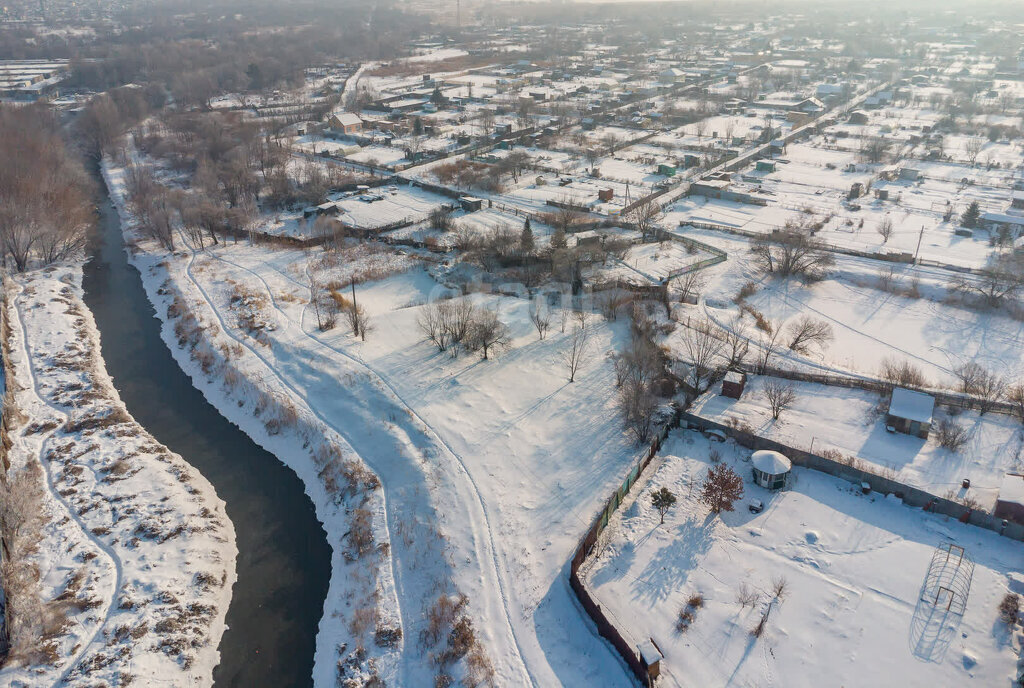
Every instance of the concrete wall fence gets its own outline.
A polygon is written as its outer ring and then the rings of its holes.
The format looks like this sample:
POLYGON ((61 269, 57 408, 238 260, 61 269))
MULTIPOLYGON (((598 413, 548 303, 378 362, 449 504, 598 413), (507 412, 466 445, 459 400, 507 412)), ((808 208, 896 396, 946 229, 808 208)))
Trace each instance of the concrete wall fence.
POLYGON ((781 452, 789 458, 794 465, 819 471, 858 485, 865 483, 875 492, 884 495, 893 495, 901 499, 904 504, 951 517, 966 523, 993 531, 1014 540, 1024 541, 1024 525, 1012 522, 1005 522, 987 512, 967 507, 962 504, 930 493, 922 489, 799 449, 684 411, 681 415, 681 421, 687 427, 703 431, 716 430, 733 439, 740 445, 753 450, 772 450, 781 452))

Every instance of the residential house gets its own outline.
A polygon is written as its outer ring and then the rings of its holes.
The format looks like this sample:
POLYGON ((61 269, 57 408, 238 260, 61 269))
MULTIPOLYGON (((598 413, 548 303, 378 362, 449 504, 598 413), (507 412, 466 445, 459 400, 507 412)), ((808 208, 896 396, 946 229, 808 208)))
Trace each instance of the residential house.
POLYGON ((362 121, 360 117, 354 113, 348 112, 339 112, 332 115, 328 121, 328 128, 334 132, 339 134, 350 135, 358 134, 362 129, 362 121))

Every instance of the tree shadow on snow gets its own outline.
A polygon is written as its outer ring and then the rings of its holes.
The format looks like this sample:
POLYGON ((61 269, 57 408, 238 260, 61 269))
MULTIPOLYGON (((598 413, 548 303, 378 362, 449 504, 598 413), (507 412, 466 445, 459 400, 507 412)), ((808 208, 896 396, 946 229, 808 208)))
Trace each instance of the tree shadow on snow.
POLYGON ((657 551, 640 574, 634 587, 639 598, 649 602, 660 602, 681 588, 698 562, 710 549, 715 521, 715 516, 709 513, 702 521, 693 517, 675 528, 673 540, 666 546, 657 551))

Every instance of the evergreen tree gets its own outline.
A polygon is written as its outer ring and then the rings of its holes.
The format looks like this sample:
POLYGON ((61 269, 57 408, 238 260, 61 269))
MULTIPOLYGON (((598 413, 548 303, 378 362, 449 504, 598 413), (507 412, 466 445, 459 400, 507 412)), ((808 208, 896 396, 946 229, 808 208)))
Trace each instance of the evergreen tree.
POLYGON ((520 238, 520 247, 523 253, 528 254, 533 252, 535 245, 534 239, 529 218, 527 218, 524 223, 520 238))
POLYGON ((664 524, 665 513, 675 505, 677 498, 667 487, 663 487, 652 494, 652 504, 657 510, 661 518, 661 524, 664 524))
POLYGON ((551 239, 551 249, 563 249, 567 248, 567 240, 565 230, 559 226, 555 231, 551 239))
POLYGON ((980 209, 977 201, 972 201, 965 212, 962 214, 961 221, 962 226, 966 228, 973 228, 977 227, 980 216, 980 209))

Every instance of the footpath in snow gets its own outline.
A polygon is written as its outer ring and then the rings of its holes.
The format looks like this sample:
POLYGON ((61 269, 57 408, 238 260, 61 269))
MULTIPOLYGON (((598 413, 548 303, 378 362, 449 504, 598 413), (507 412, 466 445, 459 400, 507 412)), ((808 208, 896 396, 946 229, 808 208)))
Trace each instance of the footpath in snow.
MULTIPOLYGON (((133 256, 164 325, 164 336, 180 364, 215 407, 302 476, 335 551, 331 586, 318 639, 315 673, 317 684, 332 682, 336 666, 363 637, 351 591, 353 579, 373 583, 376 618, 401 620, 402 639, 392 647, 381 647, 373 637, 362 645, 383 679, 396 685, 433 685, 440 646, 430 641, 440 594, 466 594, 469 617, 484 653, 471 654, 451 672, 490 677, 494 685, 619 685, 625 678, 624 665, 590 626, 575 602, 563 570, 591 515, 633 462, 635 450, 616 420, 611 363, 603 354, 621 344, 626 328, 594 322, 594 354, 571 385, 560 372, 559 353, 568 335, 558 334, 538 343, 525 301, 513 299, 494 304, 513 329, 513 349, 487 363, 470 354, 453 361, 424 342, 414 323, 422 303, 439 286, 420 269, 359 286, 379 329, 363 344, 346 335, 344 326, 320 334, 309 299, 311 260, 304 252, 233 244, 168 254, 140 241, 141 250, 133 256), (324 441, 380 478, 381 489, 370 492, 372 529, 378 560, 344 555, 354 510, 337 496, 317 449, 324 441)), ((106 174, 115 202, 124 208, 121 170, 108 164, 106 174)), ((132 218, 121 212, 129 233, 132 218)))
POLYGON ((123 685, 127 684, 210 686, 235 575, 235 532, 212 486, 180 456, 170 453, 128 414, 106 372, 92 315, 82 301, 80 264, 56 266, 13 277, 5 283, 3 308, 7 398, 18 418, 10 436, 5 518, 21 518, 17 536, 9 540, 5 566, 13 652, 0 674, 0 685, 16 687, 123 685))

